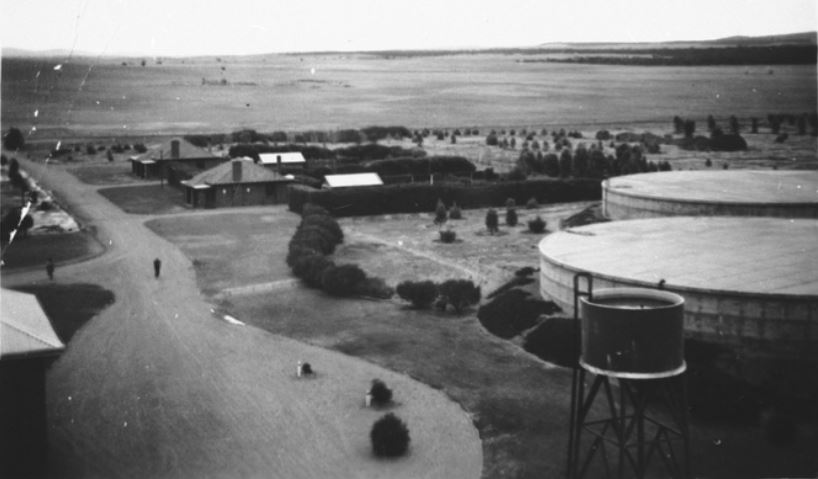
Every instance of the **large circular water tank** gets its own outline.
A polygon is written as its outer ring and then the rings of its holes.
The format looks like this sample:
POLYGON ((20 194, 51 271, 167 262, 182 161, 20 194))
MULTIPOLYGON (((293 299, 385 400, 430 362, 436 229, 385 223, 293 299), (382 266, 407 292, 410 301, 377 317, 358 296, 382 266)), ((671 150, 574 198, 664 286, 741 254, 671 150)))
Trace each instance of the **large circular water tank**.
POLYGON ((680 374, 685 370, 683 333, 684 321, 684 299, 679 295, 671 292, 642 288, 615 288, 595 290, 591 298, 581 297, 581 365, 592 373, 616 377, 634 379, 647 379, 668 377, 680 374))

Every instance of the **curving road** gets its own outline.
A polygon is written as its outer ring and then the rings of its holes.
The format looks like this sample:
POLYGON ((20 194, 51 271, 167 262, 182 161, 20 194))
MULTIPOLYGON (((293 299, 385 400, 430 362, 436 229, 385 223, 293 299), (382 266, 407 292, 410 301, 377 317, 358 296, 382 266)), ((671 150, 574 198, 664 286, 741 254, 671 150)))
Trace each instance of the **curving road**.
MULTIPOLYGON (((442 394, 407 377, 331 351, 313 347, 248 326, 229 324, 211 313, 211 307, 197 289, 192 264, 179 249, 148 230, 143 223, 151 217, 126 214, 57 165, 47 167, 22 159, 20 165, 51 190, 87 225, 96 228, 98 239, 108 247, 105 254, 88 261, 58 268, 59 281, 97 283, 114 292, 118 300, 79 331, 48 374, 49 434, 56 476, 109 477, 237 477, 326 478, 330 477, 451 478, 477 478, 482 471, 482 451, 478 434, 466 412, 442 394), (374 377, 387 381, 400 401, 394 412, 407 422, 413 440, 409 456, 395 461, 377 460, 371 456, 368 434, 373 422, 384 413, 362 407, 362 395, 374 377), (295 379, 293 372, 297 359, 310 361, 319 373, 314 380, 295 379), (162 258, 162 277, 153 278, 152 258, 162 258)), ((3 275, 5 287, 43 280, 41 270, 3 275)))

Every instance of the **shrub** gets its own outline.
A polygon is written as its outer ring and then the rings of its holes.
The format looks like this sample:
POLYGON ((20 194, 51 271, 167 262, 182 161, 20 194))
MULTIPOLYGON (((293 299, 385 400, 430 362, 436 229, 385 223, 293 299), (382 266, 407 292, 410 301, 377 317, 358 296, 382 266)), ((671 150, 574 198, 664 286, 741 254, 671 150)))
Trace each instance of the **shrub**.
POLYGON ((477 316, 483 327, 496 336, 506 339, 516 336, 535 325, 539 316, 543 314, 553 314, 558 308, 555 304, 544 301, 537 297, 533 297, 526 291, 519 289, 511 289, 500 294, 490 301, 479 308, 477 316))
POLYGON ((529 230, 533 233, 541 233, 545 231, 546 225, 546 221, 539 216, 538 215, 535 219, 528 221, 528 226, 529 230))
POLYGON ((480 301, 481 295, 480 288, 474 284, 471 280, 447 280, 439 286, 439 290, 441 298, 447 305, 451 305, 457 313, 461 312, 467 307, 476 304, 480 301))
POLYGON ((413 307, 420 309, 428 308, 438 296, 438 289, 434 282, 430 281, 421 281, 417 282, 409 281, 405 281, 397 285, 396 292, 401 298, 411 303, 413 307))
POLYGON ((308 226, 299 227, 295 234, 290 241, 290 246, 297 246, 315 249, 322 254, 331 254, 334 250, 337 244, 332 233, 322 227, 306 225, 308 226))
POLYGON ((537 197, 532 197, 527 201, 526 205, 526 209, 535 209, 539 207, 539 204, 536 198, 537 197))
POLYGON ((456 232, 453 230, 447 229, 439 231, 440 240, 444 243, 454 243, 456 239, 456 232))
POLYGON ((317 228, 323 230, 330 238, 335 245, 342 243, 344 238, 342 230, 336 219, 328 215, 305 215, 302 220, 300 228, 317 228))
POLYGON ((438 199, 435 212, 435 218, 434 222, 437 226, 446 222, 448 213, 444 203, 443 203, 441 199, 438 199))
POLYGON ((147 147, 142 143, 134 143, 133 148, 133 150, 137 152, 138 153, 142 154, 147 152, 147 147))
POLYGON ((294 274, 305 282, 308 286, 316 288, 321 287, 324 273, 329 268, 334 267, 334 263, 320 254, 315 253, 300 256, 296 258, 292 267, 294 274))
POLYGON ((499 229, 498 227, 499 221, 497 212, 493 209, 489 209, 486 214, 485 223, 488 230, 490 234, 498 233, 499 229))
POLYGON ((374 454, 379 457, 397 457, 403 455, 407 452, 409 446, 410 440, 409 430, 404 422, 392 413, 388 413, 376 421, 371 430, 370 437, 372 444, 374 454))
POLYGON ((514 228, 518 223, 518 216, 515 208, 507 208, 505 219, 507 225, 514 228))
POLYGON ((3 146, 8 150, 13 151, 23 149, 25 145, 25 138, 22 132, 18 129, 14 127, 10 127, 7 134, 3 138, 3 146))
POLYGON ((486 145, 491 146, 498 146, 498 138, 496 134, 492 133, 490 133, 486 138, 486 145))
POLYGON ((89 143, 89 144, 86 145, 86 154, 91 155, 95 155, 97 151, 97 149, 94 145, 89 143))
POLYGON ((353 264, 346 264, 338 266, 330 266, 323 271, 321 281, 322 289, 328 293, 335 296, 350 296, 359 292, 361 285, 366 279, 366 275, 361 268, 353 264))
POLYGON ((459 206, 455 203, 454 203, 452 207, 450 209, 448 213, 449 218, 452 219, 457 220, 462 219, 462 212, 459 206))
POLYGON ((710 140, 710 148, 715 151, 741 151, 747 149, 747 143, 739 134, 722 134, 712 137, 710 140))
POLYGON ((599 130, 596 134, 596 138, 597 140, 606 141, 611 139, 611 135, 609 131, 607 130, 599 130))
POLYGON ((371 394, 373 404, 377 406, 384 406, 388 404, 392 401, 393 393, 391 389, 387 387, 385 383, 378 379, 373 379, 369 392, 370 396, 371 394))

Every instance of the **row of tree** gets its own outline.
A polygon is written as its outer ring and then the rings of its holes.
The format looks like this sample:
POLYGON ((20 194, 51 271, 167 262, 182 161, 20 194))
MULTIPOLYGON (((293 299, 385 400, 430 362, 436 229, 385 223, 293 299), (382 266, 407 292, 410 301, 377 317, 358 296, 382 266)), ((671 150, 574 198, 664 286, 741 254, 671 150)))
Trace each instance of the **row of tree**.
POLYGON ((615 148, 615 155, 606 155, 602 147, 594 143, 587 149, 582 143, 573 151, 567 148, 563 149, 559 154, 528 150, 523 150, 518 158, 516 166, 517 175, 539 174, 553 177, 566 178, 570 177, 581 178, 602 178, 635 173, 672 170, 669 162, 663 161, 656 163, 647 160, 641 145, 633 145, 622 143, 615 148))

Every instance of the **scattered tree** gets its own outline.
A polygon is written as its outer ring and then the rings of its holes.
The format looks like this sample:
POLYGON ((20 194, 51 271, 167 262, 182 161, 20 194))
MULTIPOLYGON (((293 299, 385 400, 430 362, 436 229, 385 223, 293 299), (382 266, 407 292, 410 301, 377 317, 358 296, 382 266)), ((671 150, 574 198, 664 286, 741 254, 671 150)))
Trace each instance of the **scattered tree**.
POLYGON ((421 281, 417 282, 409 281, 405 281, 397 285, 396 292, 401 298, 411 303, 413 307, 420 309, 429 308, 438 296, 438 287, 433 281, 421 281))
POLYGON ((528 226, 529 230, 533 233, 541 233, 545 231, 546 225, 546 221, 541 218, 540 216, 536 216, 535 219, 528 221, 528 226))
POLYGON ((441 242, 449 244, 455 242, 456 238, 456 231, 449 229, 441 230, 440 229, 439 234, 441 242))
POLYGON ((21 131, 14 127, 10 127, 7 134, 3 137, 3 145, 7 150, 14 151, 23 149, 25 145, 25 138, 21 131))
POLYGON ((518 222, 518 216, 515 207, 510 207, 512 208, 507 208, 506 213, 505 220, 507 226, 512 227, 516 226, 518 222))
POLYGON ((497 212, 493 209, 489 209, 486 214, 485 223, 488 230, 490 234, 496 234, 499 230, 499 220, 497 212))
POLYGON ((444 203, 441 199, 438 199, 436 207, 434 224, 439 225, 444 224, 447 220, 448 213, 444 203))
POLYGON ((391 403, 393 397, 393 393, 391 389, 387 387, 383 381, 379 379, 373 379, 369 392, 371 396, 374 405, 382 407, 391 403))
POLYGON ((457 204, 458 203, 453 203, 452 207, 449 210, 448 215, 450 219, 457 220, 462 219, 462 212, 460 208, 457 204))
POLYGON ((452 306, 456 313, 461 313, 466 307, 479 303, 481 296, 481 292, 479 287, 469 280, 447 280, 439 286, 439 291, 441 299, 444 303, 452 306))
POLYGON ((371 431, 370 436, 374 454, 379 457, 398 457, 405 454, 408 449, 410 441, 409 431, 405 423, 392 413, 388 413, 375 422, 371 431))

